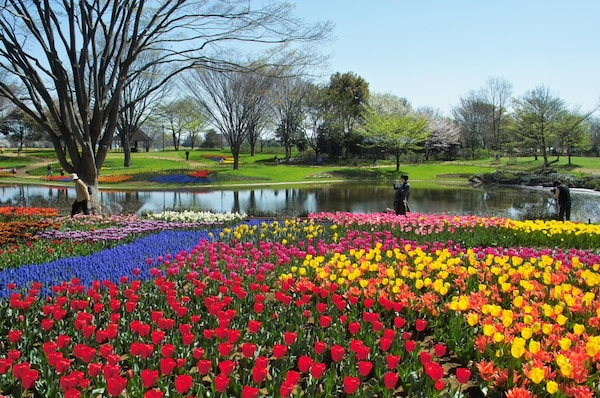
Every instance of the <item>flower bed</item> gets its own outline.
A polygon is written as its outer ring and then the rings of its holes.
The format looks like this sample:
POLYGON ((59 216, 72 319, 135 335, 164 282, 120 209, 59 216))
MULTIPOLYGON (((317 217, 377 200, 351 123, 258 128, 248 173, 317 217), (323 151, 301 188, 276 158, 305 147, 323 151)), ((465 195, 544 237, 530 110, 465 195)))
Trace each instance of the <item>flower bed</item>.
POLYGON ((9 299, 0 302, 0 345, 6 348, 0 356, 0 390, 4 394, 54 396, 188 397, 193 396, 317 396, 437 397, 481 396, 483 390, 491 397, 592 397, 599 394, 600 352, 600 256, 585 246, 589 235, 597 239, 592 229, 579 233, 581 249, 475 246, 456 244, 484 234, 538 235, 569 237, 576 226, 552 224, 534 231, 511 221, 420 215, 404 217, 385 215, 312 214, 309 219, 262 222, 256 220, 210 232, 200 231, 186 240, 167 231, 59 264, 40 264, 50 279, 37 280, 41 274, 22 267, 11 271, 12 280, 1 273, 9 299), (455 240, 436 240, 449 233, 455 240), (63 281, 51 289, 44 284, 63 281), (52 296, 40 293, 48 287, 52 296))

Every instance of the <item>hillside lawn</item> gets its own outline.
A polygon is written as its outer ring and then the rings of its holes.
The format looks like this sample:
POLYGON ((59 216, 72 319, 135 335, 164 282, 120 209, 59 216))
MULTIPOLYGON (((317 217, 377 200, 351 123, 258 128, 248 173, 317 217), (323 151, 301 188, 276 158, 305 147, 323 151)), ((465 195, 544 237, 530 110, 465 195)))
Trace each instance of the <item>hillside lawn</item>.
MULTIPOLYGON (((475 174, 502 170, 506 172, 539 172, 542 168, 543 161, 532 157, 446 161, 429 161, 416 164, 402 163, 397 173, 394 159, 378 160, 378 165, 374 166, 371 160, 347 162, 341 161, 335 164, 326 163, 321 165, 293 162, 289 164, 282 163, 283 155, 272 149, 252 156, 246 153, 241 155, 239 169, 234 171, 229 159, 222 164, 208 157, 231 157, 227 150, 192 150, 187 161, 185 157, 185 149, 131 153, 131 167, 123 167, 123 152, 110 152, 101 171, 101 176, 132 175, 132 179, 121 183, 99 184, 104 189, 150 190, 155 189, 192 189, 197 186, 228 187, 228 186, 323 183, 345 181, 390 182, 405 173, 409 175, 411 184, 422 187, 438 187, 442 185, 466 186, 469 177, 475 174), (198 184, 161 184, 147 181, 151 176, 170 174, 183 174, 199 170, 212 170, 213 182, 198 184), (280 160, 278 164, 273 160, 276 154, 280 160)), ((26 149, 18 157, 15 149, 4 149, 0 155, 0 183, 16 183, 70 185, 70 182, 48 182, 40 178, 46 176, 48 162, 53 165, 54 175, 59 175, 60 166, 52 149, 26 149), (15 176, 9 172, 15 166, 18 171, 15 176)), ((552 166, 557 172, 578 175, 600 174, 600 157, 572 157, 570 166, 567 157, 563 156, 552 166)))

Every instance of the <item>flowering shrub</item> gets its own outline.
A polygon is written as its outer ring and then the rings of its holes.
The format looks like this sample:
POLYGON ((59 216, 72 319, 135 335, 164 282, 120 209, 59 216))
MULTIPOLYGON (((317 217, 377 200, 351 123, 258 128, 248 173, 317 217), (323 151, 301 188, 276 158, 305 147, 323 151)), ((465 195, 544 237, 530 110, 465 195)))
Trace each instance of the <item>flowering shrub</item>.
MULTIPOLYGON (((420 215, 414 219, 387 215, 353 215, 332 221, 335 215, 311 215, 310 219, 273 222, 250 221, 218 231, 165 231, 87 256, 0 272, 4 301, 0 301, 0 347, 0 391, 6 395, 71 396, 237 396, 242 397, 275 396, 367 396, 454 397, 467 396, 467 386, 485 388, 488 396, 525 397, 592 397, 600 394, 600 255, 587 249, 466 246, 454 243, 479 232, 528 234, 509 220, 475 221, 420 215), (452 230, 453 242, 433 239, 452 230), (421 243, 406 236, 421 236, 421 243), (405 231, 417 227, 418 234, 405 231)), ((569 235, 568 222, 555 233, 569 235)))
POLYGON ((144 216, 153 220, 162 220, 172 222, 191 222, 212 225, 219 225, 232 222, 239 221, 247 217, 245 213, 232 212, 220 213, 215 213, 207 211, 198 211, 185 210, 181 211, 167 211, 155 213, 149 213, 144 216))

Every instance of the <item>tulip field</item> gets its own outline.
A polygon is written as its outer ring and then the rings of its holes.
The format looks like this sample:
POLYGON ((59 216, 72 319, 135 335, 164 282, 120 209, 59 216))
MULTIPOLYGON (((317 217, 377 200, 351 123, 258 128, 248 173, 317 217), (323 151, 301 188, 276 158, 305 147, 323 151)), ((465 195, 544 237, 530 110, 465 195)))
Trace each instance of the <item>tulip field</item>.
POLYGON ((600 226, 580 223, 409 213, 406 217, 388 213, 318 213, 296 219, 248 219, 245 215, 190 212, 168 212, 138 216, 93 216, 59 217, 55 209, 0 208, 0 397, 423 397, 510 397, 599 397, 600 389, 600 226))

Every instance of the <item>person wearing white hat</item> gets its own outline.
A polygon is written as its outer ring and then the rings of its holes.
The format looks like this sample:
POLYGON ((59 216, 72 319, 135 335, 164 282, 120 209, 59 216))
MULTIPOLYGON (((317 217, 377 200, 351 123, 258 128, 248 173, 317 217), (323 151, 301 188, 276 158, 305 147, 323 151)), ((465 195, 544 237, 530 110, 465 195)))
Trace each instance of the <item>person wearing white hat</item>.
POLYGON ((75 201, 72 206, 71 217, 80 212, 81 211, 86 215, 90 215, 88 208, 88 202, 90 199, 90 195, 87 188, 86 184, 80 179, 76 173, 69 174, 71 178, 75 183, 76 193, 76 197, 75 201))

